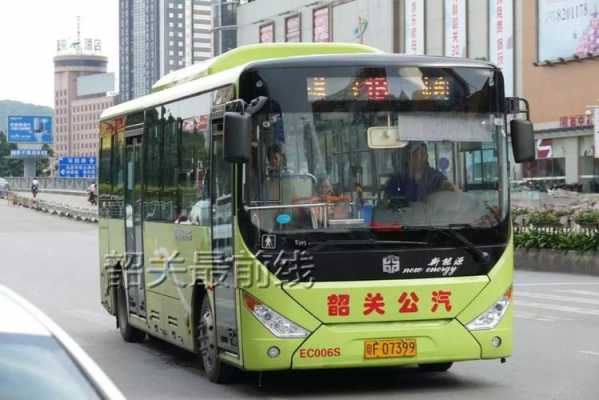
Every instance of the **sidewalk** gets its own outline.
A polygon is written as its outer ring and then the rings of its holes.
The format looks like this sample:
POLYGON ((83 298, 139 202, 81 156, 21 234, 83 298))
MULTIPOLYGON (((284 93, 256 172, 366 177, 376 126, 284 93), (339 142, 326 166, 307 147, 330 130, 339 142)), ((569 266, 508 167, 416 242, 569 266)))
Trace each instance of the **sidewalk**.
MULTIPOLYGON (((87 200, 87 196, 73 195, 60 194, 48 193, 42 191, 38 193, 37 198, 38 200, 42 200, 59 203, 66 204, 73 207, 90 209, 91 210, 96 209, 96 207, 91 205, 87 200)), ((24 197, 33 198, 32 193, 20 192, 18 194, 24 197)))

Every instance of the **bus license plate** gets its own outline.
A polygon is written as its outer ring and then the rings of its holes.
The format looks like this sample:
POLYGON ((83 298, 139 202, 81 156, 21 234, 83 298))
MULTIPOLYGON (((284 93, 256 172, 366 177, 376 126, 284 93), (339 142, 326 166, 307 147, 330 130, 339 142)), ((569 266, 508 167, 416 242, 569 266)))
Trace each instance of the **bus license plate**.
POLYGON ((404 338, 400 339, 369 340, 364 341, 364 359, 396 358, 405 357, 413 357, 417 355, 416 339, 410 338, 404 338))

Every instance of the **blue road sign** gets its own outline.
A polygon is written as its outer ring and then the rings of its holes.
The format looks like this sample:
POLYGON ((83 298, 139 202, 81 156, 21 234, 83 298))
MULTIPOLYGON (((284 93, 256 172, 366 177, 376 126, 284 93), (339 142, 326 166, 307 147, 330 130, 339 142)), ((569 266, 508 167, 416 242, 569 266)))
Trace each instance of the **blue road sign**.
POLYGON ((59 177, 80 178, 85 178, 96 179, 96 157, 59 157, 59 177))
POLYGON ((25 143, 48 144, 52 144, 52 117, 46 116, 8 116, 8 132, 7 139, 9 143, 25 143))

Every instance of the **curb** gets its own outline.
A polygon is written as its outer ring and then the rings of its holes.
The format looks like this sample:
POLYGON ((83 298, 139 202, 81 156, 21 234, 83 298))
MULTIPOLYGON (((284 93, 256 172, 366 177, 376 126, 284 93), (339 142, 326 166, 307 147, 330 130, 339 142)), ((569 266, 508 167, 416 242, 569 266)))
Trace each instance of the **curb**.
POLYGON ((97 211, 82 209, 75 207, 71 207, 66 204, 59 204, 41 200, 35 200, 17 195, 13 195, 9 201, 14 205, 49 214, 74 219, 82 222, 97 223, 98 219, 97 211))
POLYGON ((599 252, 589 252, 561 251, 549 249, 515 249, 515 268, 521 270, 567 273, 599 276, 599 252))

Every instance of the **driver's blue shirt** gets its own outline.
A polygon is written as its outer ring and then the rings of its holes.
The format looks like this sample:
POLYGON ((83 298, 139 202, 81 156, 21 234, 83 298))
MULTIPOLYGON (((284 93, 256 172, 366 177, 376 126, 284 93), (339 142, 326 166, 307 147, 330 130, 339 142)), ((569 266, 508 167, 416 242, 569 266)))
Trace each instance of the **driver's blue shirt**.
POLYGON ((448 179, 443 174, 427 165, 420 181, 418 182, 406 174, 393 175, 387 182, 385 190, 385 194, 389 199, 400 198, 402 197, 412 202, 419 201, 423 201, 429 194, 439 190, 448 179))

